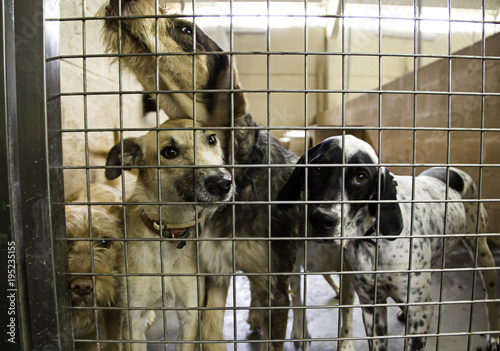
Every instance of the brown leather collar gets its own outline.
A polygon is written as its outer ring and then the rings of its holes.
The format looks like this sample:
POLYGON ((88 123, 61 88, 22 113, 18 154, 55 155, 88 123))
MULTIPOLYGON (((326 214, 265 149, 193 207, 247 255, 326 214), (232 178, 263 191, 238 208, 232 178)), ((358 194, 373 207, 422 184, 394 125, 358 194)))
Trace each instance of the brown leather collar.
MULTIPOLYGON (((200 219, 192 221, 188 223, 178 224, 162 224, 161 229, 160 226, 159 221, 154 221, 146 214, 144 210, 140 210, 140 216, 144 224, 153 232, 161 237, 176 239, 189 237, 190 231, 196 224, 200 222, 200 219)), ((182 249, 186 245, 186 241, 180 241, 176 244, 178 249, 182 249)))

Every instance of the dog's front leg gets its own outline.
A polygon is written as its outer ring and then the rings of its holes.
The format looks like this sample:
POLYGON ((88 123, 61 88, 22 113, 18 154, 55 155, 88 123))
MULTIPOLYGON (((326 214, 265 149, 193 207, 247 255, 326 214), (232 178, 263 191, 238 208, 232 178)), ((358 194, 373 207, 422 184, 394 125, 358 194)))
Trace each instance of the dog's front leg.
MULTIPOLYGON (((249 276, 250 285, 256 295, 254 299, 256 302, 260 303, 262 307, 270 306, 275 307, 283 307, 276 309, 260 309, 256 311, 261 312, 262 330, 264 340, 281 340, 285 338, 286 334, 286 328, 289 302, 288 293, 288 281, 286 276, 275 276, 271 278, 271 292, 269 292, 269 277, 262 275, 258 276, 249 276)), ((261 344, 261 351, 272 350, 283 350, 283 341, 265 343, 261 344)))
MULTIPOLYGON (((119 310, 104 310, 104 317, 106 329, 106 334, 108 339, 113 340, 123 340, 122 330, 124 329, 124 312, 119 310)), ((111 343, 108 348, 111 350, 120 351, 125 349, 128 350, 128 348, 126 348, 120 343, 111 343)))
POLYGON ((180 343, 176 344, 175 351, 195 351, 197 344, 195 343, 189 343, 189 341, 193 341, 197 340, 198 334, 198 315, 197 311, 193 310, 185 310, 181 311, 178 311, 177 314, 179 322, 179 330, 178 334, 177 341, 183 341, 186 343, 180 343))
MULTIPOLYGON (((409 306, 407 309, 408 330, 408 334, 424 334, 428 333, 433 313, 433 305, 422 305, 420 306, 409 306)), ((426 337, 414 337, 408 338, 406 350, 414 351, 420 351, 425 349, 426 341, 426 337)), ((430 302, 430 296, 429 298, 421 300, 421 302, 430 302)))
POLYGON ((262 307, 264 302, 260 300, 261 297, 258 290, 256 290, 254 284, 250 284, 251 299, 247 322, 250 326, 250 330, 261 331, 262 329, 263 311, 259 309, 255 309, 255 307, 262 307))
MULTIPOLYGON (((379 336, 387 336, 388 332, 387 321, 387 310, 386 306, 378 307, 367 306, 362 308, 363 314, 363 320, 365 328, 365 331, 368 337, 379 336)), ((369 339, 369 349, 372 351, 383 351, 387 350, 387 338, 382 339, 369 339)), ((373 304, 374 302, 373 298, 369 299, 363 298, 360 294, 359 296, 361 304, 373 304)), ((386 299, 379 299, 378 303, 386 303, 386 299)))
POLYGON ((183 341, 186 343, 179 343, 175 346, 176 351, 195 351, 197 347, 197 344, 189 341, 194 341, 198 340, 199 322, 199 316, 198 306, 204 306, 205 288, 205 277, 201 277, 196 280, 191 278, 185 278, 181 280, 185 283, 191 282, 189 284, 185 284, 184 289, 183 304, 186 309, 177 311, 177 315, 179 323, 179 328, 177 341, 183 341), (198 290, 200 293, 200 299, 198 299, 198 290))
MULTIPOLYGON (((202 324, 202 341, 224 341, 223 328, 225 311, 224 310, 226 302, 230 278, 228 277, 218 277, 208 276, 206 280, 206 304, 207 310, 204 310, 202 324)), ((204 351, 225 351, 226 347, 224 343, 207 343, 202 346, 204 351)))
MULTIPOLYGON (((342 300, 338 302, 341 305, 353 305, 355 297, 355 294, 353 284, 353 276, 348 274, 341 277, 342 300)), ((342 314, 342 322, 340 336, 342 338, 352 338, 353 322, 353 310, 350 306, 349 308, 342 307, 341 316, 342 314)), ((354 351, 355 349, 352 340, 340 340, 339 343, 338 350, 345 351, 354 351)))
MULTIPOLYGON (((485 237, 477 238, 478 248, 478 254, 477 259, 479 267, 495 267, 495 263, 494 258, 485 237)), ((487 298, 491 300, 496 300, 497 270, 486 270, 481 272, 484 287, 487 293, 487 298)), ((489 325, 489 331, 496 331, 500 330, 498 320, 498 306, 496 301, 486 303, 489 325)), ((496 351, 500 349, 500 333, 487 334, 487 346, 488 350, 496 351)), ((476 239, 471 237, 468 241, 470 245, 469 250, 473 259, 474 259, 476 252, 476 239)))
MULTIPOLYGON (((407 299, 410 304, 406 307, 407 327, 407 334, 413 335, 420 334, 427 334, 429 330, 432 319, 433 311, 433 306, 428 304, 414 305, 413 304, 425 303, 431 301, 431 272, 410 273, 410 284, 408 297, 401 295, 390 295, 399 304, 405 303, 407 299)), ((426 341, 426 337, 412 337, 407 339, 407 343, 406 350, 417 351, 421 351, 425 349, 426 341)), ((407 285, 406 280, 401 280, 398 285, 398 291, 403 291, 407 285)), ((411 269, 424 269, 425 267, 416 266, 411 269)))
MULTIPOLYGON (((279 275, 271 278, 272 286, 272 300, 271 302, 273 307, 283 307, 278 309, 273 309, 271 312, 271 340, 283 340, 286 336, 287 320, 290 302, 288 292, 288 276, 279 275)), ((285 343, 281 342, 275 342, 271 343, 270 350, 282 351, 285 343)))
MULTIPOLYGON (((131 322, 132 330, 131 340, 146 340, 145 332, 146 328, 146 322, 147 318, 146 316, 148 312, 144 310, 131 310, 130 313, 131 322)), ((131 344, 132 351, 147 351, 147 343, 136 342, 131 344)))
MULTIPOLYGON (((298 339, 311 338, 307 328, 306 310, 301 308, 293 308, 293 324, 291 336, 292 339, 298 339)), ((301 280, 300 275, 291 275, 289 279, 290 289, 292 300, 292 306, 297 307, 302 307, 303 305, 301 297, 301 280)), ((300 245, 297 250, 297 256, 293 272, 298 274, 301 270, 301 267, 304 263, 304 245, 300 245)), ((305 349, 305 343, 297 340, 294 343, 295 348, 305 349)))

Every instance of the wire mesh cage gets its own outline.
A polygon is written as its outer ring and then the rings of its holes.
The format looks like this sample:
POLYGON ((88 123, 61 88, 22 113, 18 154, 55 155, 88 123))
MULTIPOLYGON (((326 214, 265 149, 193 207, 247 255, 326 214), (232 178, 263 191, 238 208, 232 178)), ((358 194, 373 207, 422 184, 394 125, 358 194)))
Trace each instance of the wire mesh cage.
POLYGON ((254 1, 46 0, 36 5, 6 0, 3 5, 3 79, 5 170, 2 192, 8 205, 2 211, 8 265, 7 288, 7 343, 16 349, 251 350, 256 349, 297 350, 451 350, 498 349, 499 341, 496 257, 500 224, 499 170, 500 42, 499 1, 313 0, 254 1))

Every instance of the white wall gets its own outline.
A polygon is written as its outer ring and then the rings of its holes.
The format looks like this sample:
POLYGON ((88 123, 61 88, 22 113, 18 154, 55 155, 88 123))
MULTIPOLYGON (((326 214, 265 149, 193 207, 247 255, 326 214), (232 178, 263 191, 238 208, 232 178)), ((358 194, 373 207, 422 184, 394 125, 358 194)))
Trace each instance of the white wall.
MULTIPOLYGON (((328 76, 326 88, 334 90, 342 89, 342 70, 344 70, 344 89, 355 90, 363 90, 378 89, 380 76, 381 86, 415 69, 415 58, 406 56, 393 57, 396 55, 413 55, 415 51, 415 45, 413 36, 396 36, 383 34, 379 44, 379 34, 369 29, 361 29, 347 28, 344 32, 344 41, 342 41, 342 31, 337 31, 332 37, 327 40, 327 51, 333 53, 341 53, 343 43, 345 53, 352 53, 356 55, 346 55, 343 60, 341 55, 328 56, 325 74, 328 76), (384 54, 380 60, 378 54, 384 54)), ((452 32, 450 41, 447 34, 425 35, 422 44, 421 53, 425 55, 448 55, 472 44, 482 38, 477 34, 452 32)), ((329 93, 326 98, 327 102, 326 107, 328 109, 342 103, 342 93, 329 93)), ((420 59, 420 66, 426 65, 440 58, 438 56, 420 59)), ((346 102, 360 95, 360 93, 348 93, 345 97, 346 102)))
MULTIPOLYGON (((83 129, 116 128, 120 127, 120 109, 122 113, 123 128, 138 128, 152 126, 152 122, 143 120, 142 115, 141 95, 122 94, 121 107, 119 94, 114 93, 107 95, 88 95, 86 98, 80 94, 61 97, 62 119, 63 129, 83 129)), ((81 58, 66 58, 61 60, 61 93, 66 94, 86 92, 115 92, 120 90, 118 64, 110 58, 86 58, 85 60, 81 58)), ((65 166, 105 165, 105 155, 114 144, 116 135, 111 132, 65 132, 63 136, 63 161, 65 166), (88 160, 85 154, 88 149, 88 160)), ((77 21, 62 21, 60 25, 61 55, 104 54, 104 49, 101 38, 103 21, 97 20, 77 21)), ((103 169, 91 170, 80 169, 64 171, 65 196, 69 196, 75 190, 85 186, 88 178, 92 182, 105 180, 103 169)), ((82 2, 61 0, 61 17, 94 17, 101 6, 108 2, 104 0, 86 0, 86 11, 82 14, 82 2)), ((128 72, 122 71, 121 91, 141 91, 142 87, 128 72)), ((133 133, 124 133, 124 137, 144 133, 137 132, 133 133)))

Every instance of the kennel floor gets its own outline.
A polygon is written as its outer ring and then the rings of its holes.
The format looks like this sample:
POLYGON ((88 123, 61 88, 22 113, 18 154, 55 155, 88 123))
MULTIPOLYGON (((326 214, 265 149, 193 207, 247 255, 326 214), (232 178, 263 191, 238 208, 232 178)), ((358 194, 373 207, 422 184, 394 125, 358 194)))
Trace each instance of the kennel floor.
MULTIPOLYGON (((471 303, 462 304, 458 302, 471 300, 473 280, 473 273, 469 271, 463 272, 445 272, 442 278, 440 273, 433 273, 432 278, 432 301, 440 300, 454 303, 435 307, 430 334, 445 333, 456 333, 487 330, 486 308, 484 303, 474 303, 471 311, 471 303)), ((307 311, 308 329, 312 339, 335 338, 338 334, 338 300, 335 293, 320 274, 306 277, 307 287, 307 306, 315 306, 307 311)), ((259 334, 250 330, 247 322, 248 310, 233 311, 228 309, 225 316, 224 332, 227 340, 238 340, 237 344, 228 343, 227 350, 251 351, 259 349, 257 344, 245 341, 259 339, 259 334)), ((484 335, 479 334, 471 337, 465 335, 441 336, 437 338, 433 336, 428 337, 426 350, 452 351, 481 350, 487 343, 484 335)), ((248 307, 250 303, 249 283, 246 277, 236 277, 234 289, 231 283, 228 296, 227 307, 234 307, 233 291, 237 307, 248 307)), ((470 267, 472 260, 465 247, 460 246, 448 257, 446 263, 446 268, 465 268, 470 267)), ((388 318, 389 336, 404 335, 404 325, 396 317, 398 306, 388 307, 388 318)), ((337 341, 317 340, 306 345, 308 351, 328 351, 337 349, 337 341)), ((361 308, 354 308, 353 338, 362 338, 366 336, 362 320, 361 308)), ((160 314, 148 331, 148 339, 159 340, 163 337, 163 319, 160 314)), ((174 312, 167 312, 167 335, 170 340, 175 340, 177 328, 176 318, 174 312)), ((403 338, 389 339, 389 351, 403 350, 403 338)), ((478 275, 474 293, 477 299, 484 299, 485 295, 482 283, 478 275)), ((355 350, 368 350, 368 344, 365 339, 354 340, 355 350)), ((293 316, 290 310, 288 321, 287 338, 290 338, 293 316)), ((161 344, 149 344, 148 351, 165 350, 161 344)), ((285 351, 295 351, 294 342, 285 342, 285 351)), ((500 248, 496 248, 494 252, 498 267, 500 264, 500 248)), ((174 350, 174 344, 168 344, 168 350, 174 350)), ((497 284, 497 296, 500 296, 499 284, 497 284)), ((334 280, 338 281, 338 276, 333 275, 334 280)), ((356 297, 355 305, 359 302, 356 297)))

